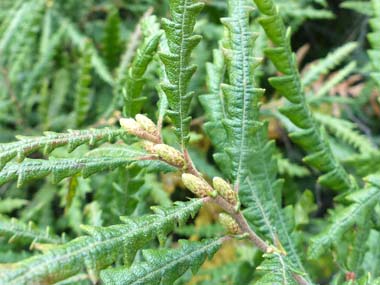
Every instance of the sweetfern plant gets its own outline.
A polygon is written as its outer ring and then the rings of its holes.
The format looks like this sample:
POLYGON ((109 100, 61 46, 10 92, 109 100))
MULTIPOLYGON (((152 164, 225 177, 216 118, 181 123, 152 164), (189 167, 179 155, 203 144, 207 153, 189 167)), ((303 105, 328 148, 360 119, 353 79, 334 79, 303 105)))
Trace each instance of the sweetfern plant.
POLYGON ((45 1, 41 0, 0 2, 0 232, 0 285, 95 284, 232 284, 380 284, 380 255, 378 245, 380 234, 380 174, 379 127, 380 1, 345 1, 338 10, 332 10, 329 1, 224 0, 112 1, 45 1), (347 14, 361 22, 362 30, 341 41, 340 30, 346 28, 347 14), (315 41, 322 31, 334 44, 315 41))

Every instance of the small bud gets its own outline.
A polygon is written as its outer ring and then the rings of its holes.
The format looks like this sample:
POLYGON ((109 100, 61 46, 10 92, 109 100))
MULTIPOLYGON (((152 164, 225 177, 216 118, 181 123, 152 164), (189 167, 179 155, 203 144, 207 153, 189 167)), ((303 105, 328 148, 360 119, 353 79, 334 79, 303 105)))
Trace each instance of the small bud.
POLYGON ((202 178, 196 176, 191 174, 185 173, 183 174, 182 175, 182 180, 185 186, 192 192, 198 196, 203 197, 209 196, 213 196, 214 192, 210 185, 202 178))
MULTIPOLYGON (((121 118, 120 120, 120 124, 124 130, 125 130, 130 134, 138 137, 142 139, 158 143, 160 140, 159 136, 154 135, 145 130, 141 124, 141 123, 135 121, 134 119, 130 118, 121 118)), ((146 118, 146 119, 150 120, 147 118, 146 118)))
POLYGON ((229 183, 228 183, 223 179, 219 177, 214 177, 213 180, 213 186, 216 191, 228 202, 233 205, 237 205, 238 203, 237 193, 232 189, 229 183))
POLYGON ((139 114, 138 113, 135 117, 136 121, 140 126, 143 129, 152 135, 157 136, 159 136, 159 134, 156 126, 154 122, 147 117, 143 115, 139 114))
POLYGON ((224 213, 220 213, 219 216, 219 222, 227 229, 229 233, 234 234, 239 234, 241 231, 239 226, 235 220, 229 215, 224 213))
POLYGON ((165 144, 158 144, 154 145, 153 150, 156 154, 158 154, 161 159, 167 162, 172 165, 180 168, 184 168, 185 164, 185 161, 183 156, 181 152, 180 152, 174 148, 165 144))
POLYGON ((121 127, 131 135, 140 136, 142 131, 143 131, 139 124, 133 119, 131 118, 122 118, 121 117, 120 122, 121 127))

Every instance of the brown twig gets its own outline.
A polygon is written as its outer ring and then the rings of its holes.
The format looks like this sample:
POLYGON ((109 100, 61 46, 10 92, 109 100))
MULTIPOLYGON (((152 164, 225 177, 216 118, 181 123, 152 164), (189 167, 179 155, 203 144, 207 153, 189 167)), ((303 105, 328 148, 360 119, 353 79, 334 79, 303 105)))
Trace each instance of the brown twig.
MULTIPOLYGON (((240 210, 236 210, 236 205, 231 204, 221 196, 217 195, 216 197, 208 197, 200 198, 205 202, 213 202, 219 206, 235 220, 243 234, 246 234, 249 240, 264 253, 268 253, 273 247, 268 244, 262 239, 252 230, 243 214, 240 210)), ((198 177, 203 178, 201 174, 196 168, 186 148, 183 148, 182 154, 186 164, 186 168, 181 168, 177 165, 171 164, 182 172, 189 173, 198 177)), ((294 278, 298 284, 303 285, 307 285, 310 283, 300 275, 293 273, 294 278)), ((151 158, 155 159, 160 158, 153 156, 147 156, 141 158, 146 160, 151 158)), ((170 163, 167 160, 163 160, 168 163, 170 163)), ((151 139, 150 141, 154 143, 151 139)), ((213 186, 209 185, 211 188, 213 186)))

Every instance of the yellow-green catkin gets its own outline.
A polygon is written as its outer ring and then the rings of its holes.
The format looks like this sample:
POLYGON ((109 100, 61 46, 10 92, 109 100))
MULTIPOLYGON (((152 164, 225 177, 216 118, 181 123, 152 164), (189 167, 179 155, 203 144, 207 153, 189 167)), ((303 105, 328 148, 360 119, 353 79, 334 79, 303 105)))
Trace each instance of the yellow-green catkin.
POLYGON ((226 230, 231 234, 239 234, 241 231, 239 226, 235 220, 229 215, 225 213, 220 213, 219 216, 219 221, 226 230))
POLYGON ((170 146, 165 144, 157 144, 153 146, 153 151, 163 160, 172 165, 180 168, 184 168, 185 166, 185 160, 181 152, 170 146))
POLYGON ((121 118, 120 120, 120 124, 123 129, 128 133, 132 135, 139 136, 140 136, 143 131, 143 130, 140 126, 134 119, 130 118, 121 118))
POLYGON ((150 134, 154 136, 159 136, 159 133, 157 128, 154 122, 150 119, 144 115, 138 114, 135 117, 136 122, 140 125, 140 127, 150 134))
POLYGON ((214 177, 213 180, 213 186, 214 188, 218 193, 220 195, 227 201, 231 204, 236 205, 238 201, 237 194, 231 187, 229 183, 228 183, 223 179, 219 177, 214 177))
POLYGON ((212 196, 214 197, 216 193, 213 189, 204 179, 188 173, 184 173, 183 175, 182 173, 182 180, 186 188, 187 188, 196 195, 201 197, 212 196))
POLYGON ((223 179, 219 177, 214 177, 213 182, 213 186, 220 196, 222 196, 226 201, 232 205, 234 205, 235 211, 238 211, 240 207, 240 202, 236 191, 233 190, 230 184, 223 179))

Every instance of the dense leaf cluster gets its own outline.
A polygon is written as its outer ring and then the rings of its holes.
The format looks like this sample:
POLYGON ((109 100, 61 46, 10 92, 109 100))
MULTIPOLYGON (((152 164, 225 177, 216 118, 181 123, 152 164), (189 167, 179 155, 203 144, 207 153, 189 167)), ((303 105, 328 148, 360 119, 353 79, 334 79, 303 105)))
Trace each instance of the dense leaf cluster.
POLYGON ((380 284, 380 167, 379 134, 380 100, 380 0, 342 1, 340 7, 328 0, 232 0, 102 1, 0 0, 0 285, 181 284, 215 285, 262 284, 339 284, 349 285, 380 284))

